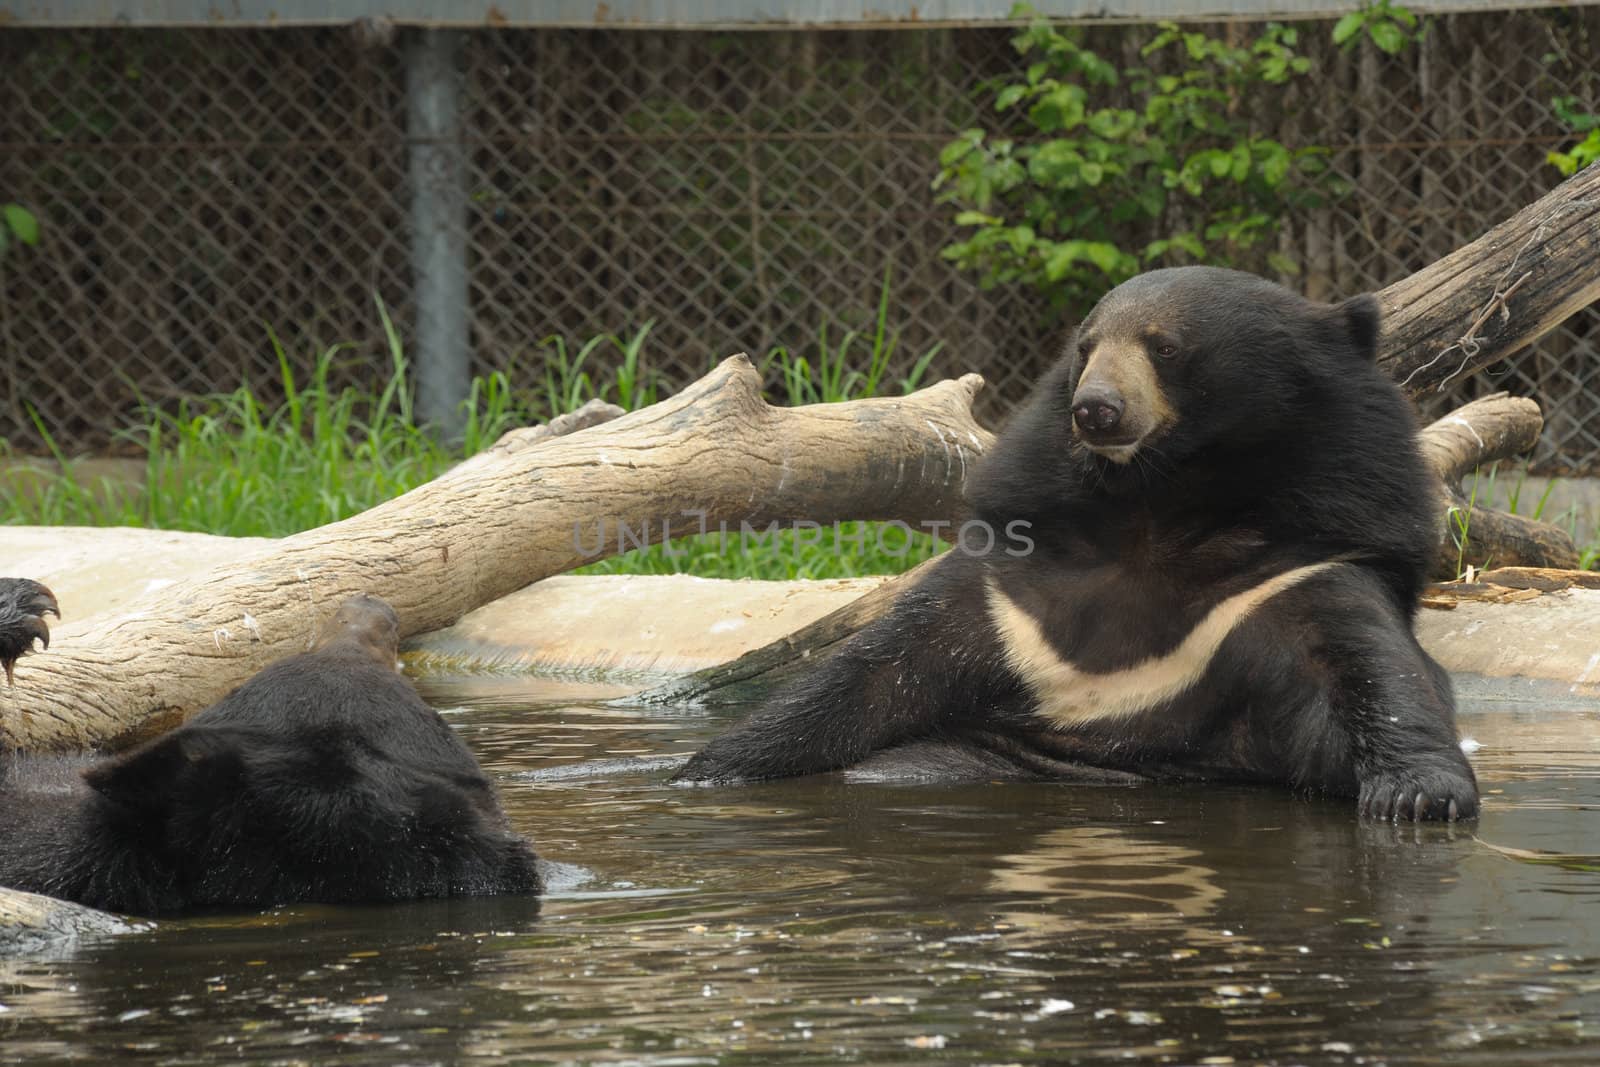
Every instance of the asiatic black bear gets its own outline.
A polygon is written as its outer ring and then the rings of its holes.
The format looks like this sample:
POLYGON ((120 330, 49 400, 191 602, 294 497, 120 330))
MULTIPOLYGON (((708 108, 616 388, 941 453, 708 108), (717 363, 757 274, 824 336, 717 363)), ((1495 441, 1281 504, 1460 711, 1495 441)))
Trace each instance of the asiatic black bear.
MULTIPOLYGON (((97 762, 16 756, 0 759, 0 884, 134 915, 161 915, 214 906, 265 906, 299 901, 372 902, 448 896, 539 892, 540 880, 533 848, 510 828, 492 786, 468 749, 396 669, 398 619, 388 604, 374 596, 348 598, 321 628, 312 650, 274 663, 183 725, 125 754, 97 762)), ((47 588, 25 580, 0 579, 0 648, 10 660, 27 649, 56 605, 47 588)))
POLYGON ((1227 779, 1279 783, 1308 792, 1357 797, 1362 814, 1396 818, 1470 819, 1479 807, 1474 775, 1458 744, 1450 680, 1413 637, 1413 617, 1436 538, 1437 507, 1408 402, 1375 365, 1380 309, 1371 295, 1324 306, 1246 273, 1194 266, 1148 273, 1117 287, 1101 300, 969 480, 974 514, 998 532, 1021 519, 1030 545, 1002 537, 984 554, 953 551, 883 617, 693 757, 678 779, 708 781, 770 778, 900 762, 921 771, 1063 776, 1227 779))

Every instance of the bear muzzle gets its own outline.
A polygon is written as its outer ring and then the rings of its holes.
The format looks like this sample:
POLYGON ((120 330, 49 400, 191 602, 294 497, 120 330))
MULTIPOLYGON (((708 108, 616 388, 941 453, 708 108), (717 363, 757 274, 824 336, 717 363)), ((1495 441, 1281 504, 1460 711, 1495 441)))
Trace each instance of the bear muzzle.
POLYGON ((1125 404, 1123 398, 1113 389, 1107 386, 1081 387, 1074 396, 1072 409, 1074 422, 1079 432, 1091 438, 1113 437, 1122 420, 1125 404))
POLYGON ((1115 463, 1128 464, 1149 436, 1176 419, 1152 365, 1140 345, 1124 342, 1098 343, 1089 356, 1070 403, 1075 436, 1092 452, 1115 463))

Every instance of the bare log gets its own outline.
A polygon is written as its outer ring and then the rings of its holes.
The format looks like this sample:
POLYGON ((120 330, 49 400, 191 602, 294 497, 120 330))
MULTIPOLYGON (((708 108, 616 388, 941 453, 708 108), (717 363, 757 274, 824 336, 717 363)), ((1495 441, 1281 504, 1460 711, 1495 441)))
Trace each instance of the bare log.
POLYGON ((1497 393, 1474 401, 1435 421, 1419 433, 1419 446, 1427 463, 1445 484, 1457 484, 1468 474, 1485 464, 1523 454, 1535 446, 1542 428, 1542 415, 1536 403, 1528 398, 1514 398, 1505 393, 1497 393))
MULTIPOLYGON (((1559 528, 1468 504, 1454 487, 1465 473, 1480 465, 1520 454, 1533 446, 1543 425, 1539 409, 1533 401, 1499 394, 1470 403, 1423 429, 1418 438, 1424 458, 1441 479, 1439 494, 1445 505, 1440 515, 1439 554, 1434 573, 1453 577, 1462 562, 1481 567, 1486 557, 1498 565, 1567 568, 1576 566, 1577 554, 1570 538, 1559 528), (1453 536, 1460 532, 1458 518, 1467 523, 1467 549, 1463 554, 1453 536)), ((913 570, 889 580, 857 600, 775 642, 753 650, 728 663, 694 673, 646 692, 641 698, 649 702, 723 704, 753 702, 806 665, 830 653, 851 634, 885 614, 896 597, 919 581, 936 560, 930 560, 913 570)))
POLYGON ((1565 569, 1576 567, 1579 557, 1572 538, 1561 528, 1521 516, 1509 514, 1478 504, 1473 495, 1461 489, 1462 478, 1484 464, 1526 453, 1537 441, 1543 424, 1539 409, 1533 400, 1498 394, 1471 402, 1423 429, 1418 440, 1426 460, 1440 478, 1446 506, 1434 575, 1451 578, 1464 566, 1526 566, 1565 569))
POLYGON ((0 690, 0 747, 39 750, 125 745, 168 727, 209 704, 273 659, 304 648, 325 609, 356 593, 375 593, 394 604, 408 634, 449 625, 468 610, 536 580, 634 545, 618 526, 627 523, 633 539, 690 533, 702 521, 713 529, 805 520, 821 524, 850 519, 949 520, 961 513, 961 487, 967 466, 991 440, 969 410, 982 381, 977 374, 935 385, 910 396, 787 409, 768 406, 761 397, 762 379, 746 357, 736 355, 673 398, 574 434, 531 441, 519 431, 438 479, 355 517, 283 539, 251 558, 210 571, 149 595, 122 614, 58 626, 49 653, 23 660, 15 689, 0 690))
POLYGON ((0 887, 0 958, 11 956, 48 957, 71 949, 79 938, 132 932, 138 927, 113 915, 70 902, 12 889, 0 887))
POLYGON ((1570 569, 1578 567, 1579 555, 1571 536, 1560 527, 1479 505, 1458 491, 1451 490, 1447 534, 1433 572, 1435 576, 1452 577, 1465 565, 1480 568, 1494 566, 1570 569), (1457 545, 1457 537, 1465 540, 1464 551, 1457 545))
POLYGON ((1376 294, 1384 311, 1380 364, 1412 396, 1444 387, 1459 377, 1510 355, 1600 298, 1600 168, 1588 167, 1470 244, 1376 294))

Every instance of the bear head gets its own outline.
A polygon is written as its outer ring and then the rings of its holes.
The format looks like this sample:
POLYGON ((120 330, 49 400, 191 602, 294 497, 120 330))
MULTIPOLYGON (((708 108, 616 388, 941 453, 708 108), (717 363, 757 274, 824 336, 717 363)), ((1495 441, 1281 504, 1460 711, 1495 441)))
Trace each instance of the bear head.
POLYGON ((1163 269, 1139 276, 1111 290, 1082 322, 1073 337, 1056 397, 1075 445, 1115 465, 1129 464, 1143 452, 1156 453, 1170 464, 1223 442, 1232 450, 1274 440, 1289 425, 1299 425, 1329 375, 1344 375, 1375 360, 1380 311, 1374 298, 1364 294, 1334 306, 1312 302, 1270 282, 1242 272, 1208 267, 1163 269))
POLYGON ((970 478, 966 493, 977 514, 995 522, 1073 511, 1087 498, 1158 493, 1170 501, 1185 492, 1213 503, 1234 493, 1271 494, 1310 485, 1368 477, 1382 490, 1371 499, 1404 499, 1416 490, 1414 423, 1409 403, 1375 364, 1381 310, 1375 298, 1364 294, 1333 305, 1315 302, 1253 275, 1209 266, 1153 270, 1107 292, 1074 332, 1066 350, 1015 414, 970 478))

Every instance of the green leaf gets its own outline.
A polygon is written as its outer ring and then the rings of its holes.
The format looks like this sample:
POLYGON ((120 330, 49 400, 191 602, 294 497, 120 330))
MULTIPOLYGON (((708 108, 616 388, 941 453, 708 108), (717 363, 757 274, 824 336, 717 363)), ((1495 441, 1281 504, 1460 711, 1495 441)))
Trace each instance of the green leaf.
POLYGON ((1064 139, 1055 139, 1038 146, 1029 161, 1028 175, 1040 185, 1073 188, 1079 184, 1084 161, 1075 141, 1064 139))
POLYGON ((1231 164, 1230 173, 1232 180, 1238 183, 1244 182, 1250 173, 1251 155, 1249 144, 1241 143, 1235 146, 1231 155, 1231 164))
POLYGON ((1137 121, 1136 113, 1128 109, 1106 108, 1094 112, 1088 119, 1089 129, 1098 136, 1110 140, 1118 140, 1127 136, 1133 129, 1137 121))
POLYGON ((979 211, 967 210, 958 213, 955 218, 955 224, 959 226, 991 226, 1000 224, 1003 220, 995 216, 989 215, 979 211))
POLYGON ((1007 110, 1012 107, 1028 93, 1028 87, 1023 85, 1010 85, 999 93, 994 104, 994 110, 999 111, 1007 110))
POLYGON ((1170 244, 1186 252, 1196 259, 1205 259, 1204 245, 1196 235, 1187 232, 1171 235, 1170 244))
POLYGON ((1123 265, 1125 255, 1116 246, 1106 242, 1085 242, 1084 253, 1104 274, 1115 275, 1123 265))
POLYGON ((39 227, 37 217, 17 203, 8 203, 0 206, 0 215, 3 215, 7 227, 14 236, 23 243, 30 246, 37 245, 39 238, 39 227))
POLYGON ((1099 185, 1105 176, 1105 169, 1101 164, 1091 162, 1083 165, 1080 170, 1081 180, 1087 185, 1093 187, 1099 185))
POLYGON ((1375 44, 1384 52, 1391 55, 1397 54, 1405 45, 1405 34, 1395 22, 1385 20, 1369 23, 1368 32, 1375 44))
POLYGON ((1072 266, 1082 256, 1084 241, 1067 241, 1056 244, 1045 257, 1043 267, 1046 278, 1052 282, 1058 282, 1065 278, 1072 266))
POLYGON ((941 167, 950 168, 962 160, 978 147, 983 139, 983 130, 969 130, 963 132, 958 139, 947 144, 941 151, 939 159, 941 167))
POLYGON ((1270 187, 1276 187, 1282 184, 1289 171, 1290 159, 1288 152, 1282 145, 1276 142, 1261 142, 1256 146, 1261 155, 1260 170, 1263 178, 1270 187))
POLYGON ((1085 118, 1084 99, 1086 94, 1082 88, 1074 85, 1061 85, 1040 95, 1029 112, 1029 119, 1042 133, 1069 130, 1081 124, 1085 118))
POLYGON ((1367 19, 1368 13, 1364 10, 1356 10, 1345 15, 1337 22, 1333 30, 1332 37, 1335 44, 1344 45, 1353 39, 1367 19))

